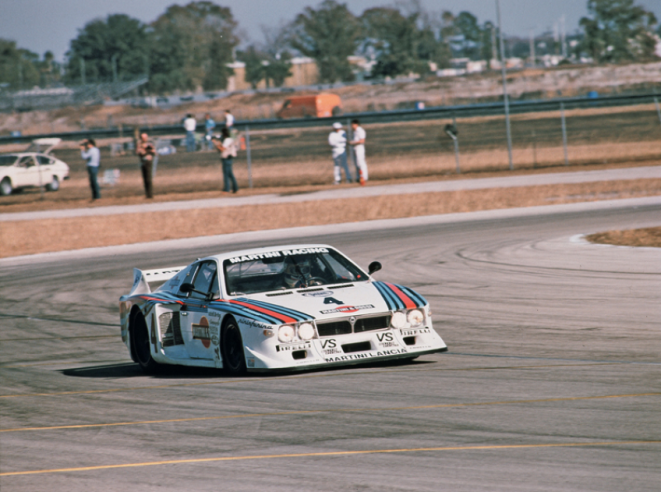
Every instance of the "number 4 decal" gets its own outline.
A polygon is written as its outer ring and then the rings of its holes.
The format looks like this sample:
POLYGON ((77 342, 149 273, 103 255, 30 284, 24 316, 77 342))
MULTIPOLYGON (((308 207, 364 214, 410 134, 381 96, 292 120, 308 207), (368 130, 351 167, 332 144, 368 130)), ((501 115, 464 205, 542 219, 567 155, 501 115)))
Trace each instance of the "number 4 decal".
POLYGON ((324 298, 324 304, 334 304, 341 305, 345 304, 343 302, 332 297, 328 297, 324 298))

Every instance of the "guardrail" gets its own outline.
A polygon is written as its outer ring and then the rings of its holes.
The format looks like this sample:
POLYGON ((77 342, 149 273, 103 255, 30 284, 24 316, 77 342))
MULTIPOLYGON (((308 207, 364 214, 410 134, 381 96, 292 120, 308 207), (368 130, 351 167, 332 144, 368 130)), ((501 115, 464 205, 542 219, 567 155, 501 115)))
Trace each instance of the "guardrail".
MULTIPOLYGON (((435 107, 418 110, 411 109, 374 112, 350 113, 337 117, 319 118, 269 119, 245 121, 236 121, 234 125, 238 130, 274 129, 316 127, 330 127, 334 121, 358 118, 363 124, 376 123, 386 123, 451 118, 456 118, 500 115, 504 113, 504 102, 435 107)), ((592 98, 586 97, 560 98, 545 100, 516 101, 510 102, 510 114, 517 114, 535 112, 558 111, 562 103, 565 110, 591 108, 598 108, 635 105, 656 102, 658 107, 659 94, 641 94, 592 98)), ((64 140, 80 140, 90 137, 98 139, 103 138, 114 138, 133 135, 134 128, 126 126, 103 129, 92 129, 73 132, 0 137, 0 144, 15 143, 28 143, 37 138, 50 137, 58 137, 64 140)), ((161 125, 157 126, 141 126, 139 131, 146 131, 152 136, 159 136, 185 133, 181 125, 161 125)), ((204 132, 204 124, 200 123, 196 129, 200 132, 204 132)))

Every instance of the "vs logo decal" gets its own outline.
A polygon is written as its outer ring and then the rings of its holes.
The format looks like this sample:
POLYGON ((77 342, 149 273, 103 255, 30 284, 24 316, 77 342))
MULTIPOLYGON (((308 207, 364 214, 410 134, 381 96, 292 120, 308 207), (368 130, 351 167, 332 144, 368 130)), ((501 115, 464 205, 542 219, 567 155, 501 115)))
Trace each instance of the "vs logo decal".
POLYGON ((384 333, 381 333, 376 335, 377 338, 379 342, 391 342, 393 341, 393 337, 392 333, 388 332, 384 333))
POLYGON ((323 304, 333 304, 342 305, 345 303, 342 301, 338 300, 333 297, 326 297, 323 302, 325 303, 323 304))
POLYGON ((330 340, 325 340, 321 341, 321 343, 322 349, 331 348, 336 348, 336 341, 333 339, 328 339, 330 340))

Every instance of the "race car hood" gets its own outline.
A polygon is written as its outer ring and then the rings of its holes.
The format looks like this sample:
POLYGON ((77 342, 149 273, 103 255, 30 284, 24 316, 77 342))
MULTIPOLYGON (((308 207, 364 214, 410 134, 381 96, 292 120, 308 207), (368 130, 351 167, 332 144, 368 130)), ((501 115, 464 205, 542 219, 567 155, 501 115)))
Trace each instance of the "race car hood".
POLYGON ((312 318, 320 320, 344 317, 351 315, 364 315, 388 312, 393 310, 426 306, 426 301, 421 296, 410 289, 392 284, 371 281, 327 287, 315 287, 277 293, 255 294, 245 297, 244 300, 257 302, 265 308, 271 307, 279 312, 285 313, 291 312, 292 316, 304 314, 308 319, 312 318))

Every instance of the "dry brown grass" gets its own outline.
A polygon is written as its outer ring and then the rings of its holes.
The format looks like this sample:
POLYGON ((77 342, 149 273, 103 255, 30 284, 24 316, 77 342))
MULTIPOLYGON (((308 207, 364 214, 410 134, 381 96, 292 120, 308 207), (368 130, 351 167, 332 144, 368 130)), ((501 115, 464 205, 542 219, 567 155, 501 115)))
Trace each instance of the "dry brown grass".
POLYGON ((587 240, 594 243, 626 246, 647 247, 661 247, 661 227, 655 227, 651 228, 626 230, 619 230, 596 233, 586 236, 587 240))
POLYGON ((250 206, 216 209, 202 209, 135 214, 0 223, 0 256, 6 257, 18 255, 180 238, 204 236, 247 231, 370 220, 408 217, 447 213, 599 200, 606 199, 661 195, 661 179, 638 180, 564 185, 551 185, 509 189, 491 189, 375 197, 346 200, 331 200, 272 205, 250 206))

